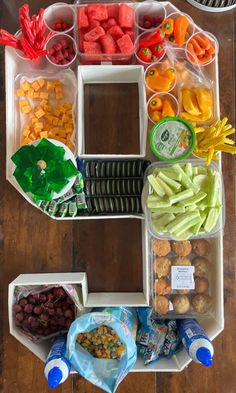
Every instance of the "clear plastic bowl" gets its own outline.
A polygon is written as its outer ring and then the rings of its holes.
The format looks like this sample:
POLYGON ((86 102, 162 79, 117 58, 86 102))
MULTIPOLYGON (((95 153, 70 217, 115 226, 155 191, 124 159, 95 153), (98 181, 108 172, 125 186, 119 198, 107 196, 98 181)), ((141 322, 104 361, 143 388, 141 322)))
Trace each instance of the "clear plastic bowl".
POLYGON ((72 43, 74 49, 75 55, 74 53, 74 58, 68 63, 63 65, 54 63, 50 58, 49 55, 46 55, 46 58, 48 62, 59 70, 65 69, 70 67, 74 62, 76 60, 77 54, 77 46, 75 41, 70 35, 62 33, 58 33, 58 34, 53 35, 48 41, 46 45, 45 49, 49 49, 53 47, 53 45, 58 44, 62 39, 66 39, 68 43, 72 43))
MULTIPOLYGON (((145 218, 149 232, 154 238, 168 240, 175 240, 170 233, 158 233, 154 228, 152 223, 151 212, 147 207, 146 203, 149 192, 149 185, 147 177, 149 175, 157 168, 165 168, 175 165, 172 163, 168 163, 161 161, 157 161, 150 165, 146 170, 144 176, 144 185, 142 193, 142 207, 144 212, 145 218)), ((213 162, 206 168, 212 168, 220 174, 220 200, 222 207, 221 211, 219 215, 218 220, 214 228, 209 232, 203 234, 193 235, 188 239, 210 238, 216 236, 220 232, 224 230, 225 220, 225 198, 223 178, 222 174, 217 165, 213 162)), ((189 159, 181 161, 180 166, 190 163, 194 166, 201 166, 205 167, 205 161, 201 159, 198 158, 194 159, 189 159)))
POLYGON ((195 32, 188 40, 185 47, 185 54, 188 61, 194 66, 203 67, 208 65, 212 63, 215 59, 216 55, 218 56, 219 48, 219 43, 217 39, 212 33, 204 31, 198 31, 200 32, 195 32), (215 53, 211 60, 203 64, 198 62, 194 62, 193 59, 193 55, 192 57, 188 49, 188 46, 189 42, 197 35, 201 35, 205 36, 210 40, 214 47, 215 51, 215 53))
POLYGON ((175 112, 175 116, 178 116, 179 112, 179 105, 177 100, 172 94, 163 92, 164 93, 157 93, 151 96, 148 101, 147 104, 147 111, 148 117, 151 122, 155 124, 155 122, 151 119, 148 108, 149 106, 150 100, 151 102, 154 98, 158 97, 162 99, 166 98, 170 101, 175 112))
MULTIPOLYGON (((171 18, 175 21, 178 17, 182 15, 186 17, 189 21, 189 26, 187 31, 189 35, 188 39, 194 34, 195 30, 195 24, 193 20, 188 14, 180 12, 175 12, 168 15, 167 14, 167 18, 171 18)), ((179 47, 179 45, 175 43, 170 41, 170 40, 166 38, 166 41, 170 44, 176 47, 179 47)), ((186 45, 187 40, 186 40, 183 45, 183 46, 186 45)))
POLYGON ((70 26, 67 30, 61 31, 61 33, 70 33, 74 31, 75 25, 76 16, 75 11, 73 6, 65 3, 55 3, 48 7, 45 11, 44 16, 44 20, 45 24, 49 31, 57 33, 60 33, 60 31, 54 30, 53 28, 53 24, 58 18, 62 19, 65 23, 69 24, 70 26))
POLYGON ((151 0, 146 0, 138 5, 135 10, 135 23, 139 30, 143 31, 144 32, 149 32, 153 31, 161 25, 161 21, 160 24, 154 27, 149 28, 145 28, 139 25, 139 18, 147 15, 153 17, 159 17, 163 21, 166 17, 166 9, 160 2, 151 0))
POLYGON ((146 68, 145 73, 145 81, 146 89, 151 91, 153 93, 163 93, 163 92, 167 93, 174 89, 177 79, 177 74, 175 69, 171 64, 168 58, 167 58, 163 60, 165 61, 152 63, 146 68), (170 68, 174 69, 175 73, 175 78, 173 82, 168 90, 164 91, 152 90, 154 89, 150 88, 146 80, 148 72, 149 72, 150 68, 154 68, 161 72, 163 72, 167 69, 170 68))
MULTIPOLYGON (((136 59, 137 63, 143 65, 145 68, 149 66, 150 65, 156 64, 160 62, 162 62, 161 61, 165 55, 165 51, 164 52, 157 60, 156 62, 147 62, 143 61, 138 57, 139 45, 139 40, 149 33, 145 32, 141 34, 137 36, 137 38, 134 45, 135 49, 135 52, 134 52, 136 59)), ((163 42, 163 47, 164 45, 164 40, 163 42)), ((154 30, 157 29, 156 27, 154 30)), ((165 47, 163 48, 165 49, 165 47)))

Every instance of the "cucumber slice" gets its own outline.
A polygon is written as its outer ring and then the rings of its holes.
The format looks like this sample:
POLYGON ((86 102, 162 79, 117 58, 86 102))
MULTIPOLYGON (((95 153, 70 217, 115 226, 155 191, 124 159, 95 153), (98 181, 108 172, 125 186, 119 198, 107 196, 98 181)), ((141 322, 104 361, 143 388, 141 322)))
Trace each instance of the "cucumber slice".
POLYGON ((207 174, 207 169, 206 168, 202 166, 195 167, 197 168, 197 173, 200 174, 207 174))
POLYGON ((184 207, 176 206, 169 206, 171 207, 161 208, 157 208, 150 210, 154 213, 172 213, 176 214, 179 213, 183 213, 185 212, 185 208, 184 207))
POLYGON ((166 214, 165 214, 160 218, 152 221, 153 225, 153 228, 158 232, 163 232, 165 229, 166 225, 175 219, 175 215, 172 213, 168 213, 166 214))
POLYGON ((180 202, 180 204, 186 206, 184 207, 189 206, 192 204, 195 204, 199 202, 204 199, 207 195, 205 192, 201 191, 200 192, 191 197, 184 200, 180 202))
POLYGON ((162 179, 165 183, 171 187, 176 191, 177 191, 181 188, 181 184, 178 182, 177 182, 169 177, 170 176, 165 175, 165 173, 161 172, 159 172, 158 177, 162 179))
POLYGON ((173 239, 179 241, 183 241, 189 239, 189 237, 193 236, 192 235, 191 231, 186 231, 180 235, 178 235, 174 233, 172 235, 173 239))
POLYGON ((210 169, 209 171, 210 175, 209 195, 209 206, 212 207, 216 207, 217 205, 218 198, 219 194, 220 178, 219 173, 210 169))
POLYGON ((193 179, 193 183, 201 189, 199 190, 205 191, 203 192, 208 192, 209 188, 209 177, 207 175, 201 174, 196 176, 193 179))
POLYGON ((156 208, 166 208, 171 206, 171 205, 170 201, 166 200, 158 200, 160 201, 152 202, 147 203, 147 207, 151 210, 155 209, 156 208))
POLYGON ((174 195, 174 191, 158 176, 156 178, 157 183, 162 187, 162 188, 168 196, 170 196, 174 195))
POLYGON ((196 204, 192 204, 190 205, 186 207, 185 206, 185 211, 188 212, 195 211, 197 209, 197 205, 196 204))
POLYGON ((207 218, 204 225, 204 228, 206 232, 210 232, 215 226, 217 222, 219 216, 220 210, 219 208, 211 208, 209 211, 207 218))
POLYGON ((158 175, 160 172, 163 173, 170 178, 174 180, 179 181, 183 178, 182 177, 181 173, 172 166, 171 167, 161 168, 156 168, 153 172, 153 174, 158 175))
POLYGON ((186 190, 169 197, 169 199, 172 205, 183 200, 193 196, 194 194, 192 190, 190 189, 188 190, 186 190))
POLYGON ((157 213, 152 213, 151 216, 152 219, 156 219, 161 217, 166 213, 164 213, 161 211, 160 213, 156 212, 157 213))
POLYGON ((194 184, 193 183, 189 177, 186 174, 180 166, 179 164, 175 164, 175 166, 174 166, 179 172, 182 176, 181 182, 184 187, 188 189, 190 188, 191 189, 196 193, 199 191, 199 187, 194 184))
POLYGON ((173 232, 177 233, 180 229, 185 228, 187 223, 192 222, 192 220, 196 218, 196 217, 200 217, 200 215, 198 211, 196 210, 197 211, 190 212, 186 212, 182 214, 179 214, 172 222, 168 224, 166 228, 168 232, 173 233, 173 232))
POLYGON ((187 229, 191 234, 192 235, 193 235, 193 231, 191 229, 193 226, 201 224, 202 221, 200 217, 197 217, 193 219, 187 223, 186 223, 184 227, 178 231, 175 232, 177 236, 179 236, 183 234, 187 229))
POLYGON ((193 168, 191 163, 187 163, 185 166, 184 170, 185 170, 186 175, 190 178, 192 178, 193 174, 193 168))
POLYGON ((164 190, 160 187, 156 180, 156 179, 152 174, 147 177, 148 179, 149 184, 150 184, 158 196, 163 197, 165 194, 164 190))

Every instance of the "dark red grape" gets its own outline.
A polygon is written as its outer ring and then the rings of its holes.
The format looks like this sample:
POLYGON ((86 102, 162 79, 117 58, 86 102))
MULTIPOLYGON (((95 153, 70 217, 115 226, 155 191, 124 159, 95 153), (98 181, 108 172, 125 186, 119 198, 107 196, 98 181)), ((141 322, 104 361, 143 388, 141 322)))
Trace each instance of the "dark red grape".
POLYGON ((54 304, 52 302, 48 302, 45 304, 48 308, 52 308, 50 309, 54 308, 54 304))
POLYGON ((38 315, 42 314, 43 310, 44 309, 40 306, 35 306, 33 310, 33 312, 37 315, 38 315))
POLYGON ((41 303, 42 301, 42 303, 47 301, 47 295, 43 294, 40 294, 39 297, 39 302, 41 303))
POLYGON ((26 298, 22 298, 21 300, 20 298, 19 305, 21 305, 23 308, 27 303, 28 305, 28 300, 26 298))
POLYGON ((69 318, 73 317, 74 313, 73 312, 69 307, 64 313, 64 316, 68 318, 69 318))
POLYGON ((37 330, 37 333, 38 335, 42 335, 43 334, 43 330, 40 326, 37 330))
POLYGON ((47 312, 48 312, 49 315, 54 315, 55 314, 55 310, 53 308, 49 308, 47 312))
POLYGON ((56 311, 55 309, 57 315, 62 316, 63 315, 63 311, 61 307, 56 307, 56 311))
POLYGON ((66 321, 64 317, 60 317, 58 320, 58 325, 62 327, 66 326, 65 325, 65 321, 66 321))
POLYGON ((31 315, 28 319, 28 322, 30 326, 34 329, 38 327, 39 326, 39 322, 38 319, 32 316, 31 315))
POLYGON ((21 322, 24 320, 24 313, 22 312, 18 312, 20 313, 16 313, 15 317, 16 321, 21 322))
POLYGON ((29 303, 32 304, 36 304, 36 299, 31 295, 29 295, 28 298, 29 303))
POLYGON ((53 317, 51 320, 51 325, 53 326, 57 326, 58 324, 58 318, 57 317, 53 317))
POLYGON ((29 303, 24 307, 24 312, 28 314, 32 313, 33 309, 33 305, 29 303))
POLYGON ((48 301, 52 301, 54 297, 54 296, 51 292, 47 294, 47 299, 48 301))
POLYGON ((30 329, 30 325, 27 319, 25 319, 22 321, 22 325, 25 330, 29 330, 30 329))
POLYGON ((18 304, 14 304, 13 307, 14 312, 17 313, 21 312, 22 311, 22 307, 18 304))
POLYGON ((37 303, 39 301, 39 297, 40 295, 41 294, 37 293, 33 295, 33 297, 36 301, 37 303))
POLYGON ((71 305, 75 303, 73 301, 68 295, 66 299, 67 304, 71 305))
POLYGON ((67 296, 63 288, 61 287, 57 288, 55 288, 53 289, 57 291, 54 292, 56 292, 55 294, 57 297, 64 298, 67 296))
POLYGON ((47 322, 49 318, 49 316, 45 313, 44 313, 40 315, 40 319, 43 321, 47 322))
POLYGON ((69 329, 73 321, 72 319, 67 318, 65 324, 65 328, 68 329, 69 329))

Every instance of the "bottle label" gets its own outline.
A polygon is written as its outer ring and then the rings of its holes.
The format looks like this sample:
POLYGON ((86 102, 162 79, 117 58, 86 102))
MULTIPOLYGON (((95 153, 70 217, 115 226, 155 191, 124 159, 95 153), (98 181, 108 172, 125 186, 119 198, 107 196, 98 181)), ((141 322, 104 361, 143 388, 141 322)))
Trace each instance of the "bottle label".
POLYGON ((192 290, 195 289, 195 285, 194 278, 195 267, 193 266, 172 266, 171 269, 171 287, 173 290, 188 289, 192 290))
POLYGON ((66 351, 66 341, 64 336, 59 336, 57 337, 56 337, 49 354, 46 363, 47 363, 53 359, 64 357, 65 357, 66 351))

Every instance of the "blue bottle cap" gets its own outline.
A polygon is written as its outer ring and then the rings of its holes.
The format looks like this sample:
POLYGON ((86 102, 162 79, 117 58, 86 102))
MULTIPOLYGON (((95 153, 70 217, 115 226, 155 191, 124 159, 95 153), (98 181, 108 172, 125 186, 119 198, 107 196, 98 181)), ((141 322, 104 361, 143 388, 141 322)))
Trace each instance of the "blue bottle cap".
POLYGON ((212 365, 213 363, 213 361, 210 350, 206 348, 202 347, 201 347, 197 350, 196 355, 196 356, 199 362, 203 364, 203 365, 208 367, 212 365))
POLYGON ((54 389, 55 388, 59 385, 63 377, 62 371, 61 371, 59 367, 54 367, 49 371, 48 376, 48 385, 49 387, 54 389))

